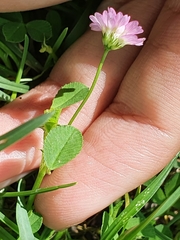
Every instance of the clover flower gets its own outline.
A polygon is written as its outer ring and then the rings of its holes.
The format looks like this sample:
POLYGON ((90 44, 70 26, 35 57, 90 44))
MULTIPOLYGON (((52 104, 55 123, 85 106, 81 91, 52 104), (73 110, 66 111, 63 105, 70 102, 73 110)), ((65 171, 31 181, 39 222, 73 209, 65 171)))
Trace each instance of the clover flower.
POLYGON ((107 50, 115 50, 123 47, 126 45, 133 45, 140 46, 144 44, 145 38, 138 38, 137 34, 143 33, 143 30, 138 21, 130 21, 130 16, 126 15, 124 15, 120 12, 116 13, 116 11, 111 7, 109 7, 108 10, 103 11, 103 13, 101 14, 97 12, 89 17, 92 22, 90 25, 91 29, 91 30, 98 31, 102 31, 103 37, 103 44, 107 50))

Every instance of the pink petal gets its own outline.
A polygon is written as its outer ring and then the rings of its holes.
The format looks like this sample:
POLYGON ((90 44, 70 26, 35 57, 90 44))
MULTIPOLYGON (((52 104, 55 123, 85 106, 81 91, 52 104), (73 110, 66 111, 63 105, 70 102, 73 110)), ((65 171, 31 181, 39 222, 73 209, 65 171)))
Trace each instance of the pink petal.
POLYGON ((126 30, 125 31, 127 35, 128 33, 131 34, 139 34, 143 32, 143 30, 141 26, 139 26, 139 22, 137 21, 131 21, 133 22, 129 22, 126 26, 126 30))
POLYGON ((102 31, 104 39, 103 43, 109 48, 113 50, 117 49, 118 47, 118 41, 119 43, 119 48, 125 45, 132 45, 141 46, 145 40, 145 38, 138 38, 138 36, 137 35, 143 32, 143 30, 138 21, 131 21, 130 23, 130 16, 126 15, 124 15, 120 12, 116 13, 116 12, 113 8, 109 7, 108 8, 107 10, 106 10, 101 14, 97 12, 93 15, 90 16, 90 20, 93 22, 90 25, 91 29, 95 31, 102 31))
POLYGON ((143 45, 143 44, 145 40, 145 38, 139 38, 135 35, 126 35, 122 37, 122 38, 125 43, 125 45, 134 45, 139 46, 143 45))
POLYGON ((108 15, 112 18, 116 17, 116 12, 112 7, 108 7, 108 15))
POLYGON ((125 15, 123 16, 119 19, 118 24, 118 25, 122 26, 120 25, 127 25, 129 23, 130 17, 131 16, 125 15))
POLYGON ((96 31, 102 31, 101 27, 99 27, 101 26, 96 23, 92 23, 89 25, 91 28, 91 30, 96 31))

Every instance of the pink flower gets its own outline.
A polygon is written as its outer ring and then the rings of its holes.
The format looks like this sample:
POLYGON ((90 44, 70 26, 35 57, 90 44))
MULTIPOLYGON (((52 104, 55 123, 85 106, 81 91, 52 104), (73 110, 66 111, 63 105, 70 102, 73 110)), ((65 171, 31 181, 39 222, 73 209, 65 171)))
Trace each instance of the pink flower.
POLYGON ((145 38, 139 38, 138 39, 137 34, 143 33, 143 30, 138 21, 131 21, 130 23, 130 16, 126 15, 124 15, 120 12, 116 13, 114 9, 110 7, 101 14, 97 12, 89 17, 92 22, 90 25, 91 29, 91 30, 98 31, 102 31, 103 37, 103 43, 106 48, 110 50, 115 50, 121 48, 126 45, 133 45, 140 46, 144 44, 145 38))

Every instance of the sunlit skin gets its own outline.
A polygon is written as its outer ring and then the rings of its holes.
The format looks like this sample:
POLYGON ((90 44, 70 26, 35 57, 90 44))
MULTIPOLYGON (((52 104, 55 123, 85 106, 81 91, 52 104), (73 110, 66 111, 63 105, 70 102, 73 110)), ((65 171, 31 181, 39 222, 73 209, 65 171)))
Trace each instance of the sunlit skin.
MULTIPOLYGON (((71 162, 61 168, 56 170, 49 176, 45 177, 42 187, 74 182, 79 182, 74 187, 40 195, 36 198, 35 207, 44 217, 44 223, 51 228, 60 229, 80 222, 107 206, 116 199, 152 177, 168 164, 168 163, 180 149, 180 113, 179 109, 180 103, 180 50, 179 46, 180 32, 180 0, 154 0, 112 1, 108 0, 101 4, 100 11, 111 6, 138 21, 145 31, 142 36, 147 38, 144 47, 127 46, 119 50, 110 52, 95 90, 74 124, 84 135, 84 144, 82 152, 71 162)), ((19 99, 1 109, 1 118, 0 132, 3 133, 41 113, 50 106, 52 98, 63 84, 74 81, 79 81, 90 86, 103 51, 101 40, 101 34, 88 30, 61 58, 52 71, 48 80, 19 99)), ((0 182, 19 174, 38 167, 41 158, 42 136, 42 130, 37 130, 29 136, 0 154, 0 182)), ((37 8, 37 1, 27 1, 18 2, 17 0, 0 2, 0 8, 12 10, 11 3, 20 9, 37 8)), ((66 124, 72 115, 76 106, 72 107, 63 112, 60 123, 66 124)), ((48 1, 49 5, 56 2, 48 1)))
POLYGON ((70 0, 46 0, 40 1, 34 0, 28 1, 30 0, 3 0, 1 1, 0 2, 0 11, 3 12, 9 12, 22 11, 36 9, 44 7, 46 7, 57 4, 69 1, 70 0))

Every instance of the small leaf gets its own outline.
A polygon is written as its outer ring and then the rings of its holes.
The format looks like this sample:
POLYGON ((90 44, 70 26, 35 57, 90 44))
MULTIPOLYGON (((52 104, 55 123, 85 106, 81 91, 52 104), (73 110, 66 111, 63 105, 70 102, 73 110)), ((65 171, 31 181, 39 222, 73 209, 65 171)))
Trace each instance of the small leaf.
POLYGON ((8 41, 14 43, 18 43, 23 41, 25 37, 26 31, 25 25, 23 23, 17 22, 9 22, 5 24, 2 29, 3 34, 7 42, 8 41))
MULTIPOLYGON (((57 109, 57 107, 54 111, 53 109, 53 113, 52 117, 48 119, 48 120, 44 125, 43 127, 45 136, 49 133, 52 128, 57 126, 58 124, 59 117, 61 112, 61 109, 57 109)), ((51 113, 52 111, 52 110, 46 110, 45 113, 51 113)))
POLYGON ((53 170, 61 166, 62 166, 71 160, 76 157, 76 156, 80 151, 82 147, 82 135, 80 131, 72 126, 67 125, 65 126, 58 126, 50 131, 46 138, 45 138, 43 154, 44 152, 44 159, 47 166, 50 170, 53 170))
POLYGON ((60 15, 57 11, 50 9, 49 10, 47 14, 46 19, 51 25, 52 27, 52 37, 49 43, 51 45, 53 45, 56 40, 60 34, 62 27, 62 23, 60 15), (58 28, 57 26, 58 24, 58 28))
POLYGON ((27 30, 28 33, 33 40, 39 42, 43 42, 44 39, 48 40, 48 39, 52 37, 52 28, 51 26, 47 21, 43 20, 36 20, 29 22, 26 24, 27 30))
POLYGON ((56 35, 57 33, 57 37, 59 35, 61 28, 61 24, 62 26, 61 21, 62 23, 60 15, 57 11, 50 9, 49 10, 46 16, 46 20, 50 23, 54 31, 53 31, 56 35), (58 25, 58 30, 57 27, 57 23, 58 25))
POLYGON ((31 211, 28 212, 30 224, 31 224, 32 232, 35 233, 41 228, 43 222, 43 218, 40 214, 36 213, 31 210, 31 211))
POLYGON ((58 108, 62 109, 67 107, 71 105, 84 99, 87 94, 89 90, 85 85, 79 82, 74 82, 67 84, 62 87, 57 94, 54 99, 51 108, 53 109, 58 108))

